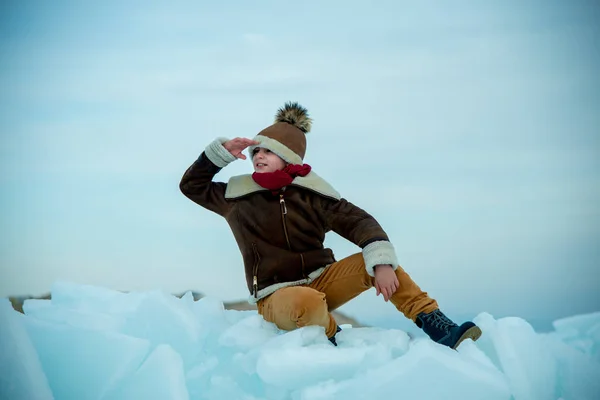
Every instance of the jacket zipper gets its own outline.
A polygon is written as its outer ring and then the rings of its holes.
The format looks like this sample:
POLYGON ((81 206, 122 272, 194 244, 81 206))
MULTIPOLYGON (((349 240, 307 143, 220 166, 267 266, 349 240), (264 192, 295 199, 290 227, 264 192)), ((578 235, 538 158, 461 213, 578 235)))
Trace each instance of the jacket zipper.
MULTIPOLYGON (((286 206, 285 201, 283 197, 283 193, 280 193, 280 207, 282 215, 282 222, 285 235, 289 250, 291 250, 291 244, 290 242, 286 224, 287 207, 286 206)), ((302 272, 305 277, 307 277, 305 271, 305 262, 303 254, 301 252, 300 256, 301 258, 302 272)))
POLYGON ((291 250, 291 244, 290 242, 286 224, 287 207, 286 206, 285 201, 283 197, 283 193, 280 193, 280 206, 282 217, 282 221, 284 232, 288 246, 289 250, 291 250))
POLYGON ((255 262, 253 270, 253 293, 255 298, 257 298, 258 286, 258 268, 260 261, 260 254, 259 254, 255 243, 252 243, 252 246, 254 254, 255 262))

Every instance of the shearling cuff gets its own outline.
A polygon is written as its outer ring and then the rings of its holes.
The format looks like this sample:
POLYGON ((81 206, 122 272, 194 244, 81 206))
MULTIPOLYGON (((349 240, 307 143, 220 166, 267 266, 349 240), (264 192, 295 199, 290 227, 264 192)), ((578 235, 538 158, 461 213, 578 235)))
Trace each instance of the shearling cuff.
POLYGON ((369 244, 363 248, 362 252, 368 274, 374 277, 375 275, 374 266, 381 264, 390 264, 395 271, 398 266, 398 262, 393 245, 387 241, 377 241, 369 244))
POLYGON ((209 144, 205 149, 205 153, 209 160, 214 163, 217 167, 222 168, 226 166, 230 163, 236 160, 237 158, 224 148, 222 144, 230 139, 219 137, 209 144))

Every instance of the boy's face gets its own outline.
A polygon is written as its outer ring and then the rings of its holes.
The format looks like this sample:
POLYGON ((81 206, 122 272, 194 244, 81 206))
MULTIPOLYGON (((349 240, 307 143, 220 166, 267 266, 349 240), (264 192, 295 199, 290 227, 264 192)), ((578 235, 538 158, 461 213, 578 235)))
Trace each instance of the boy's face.
POLYGON ((256 147, 253 152, 253 164, 255 172, 259 173, 272 172, 283 169, 286 165, 285 161, 279 157, 279 156, 267 149, 256 147))

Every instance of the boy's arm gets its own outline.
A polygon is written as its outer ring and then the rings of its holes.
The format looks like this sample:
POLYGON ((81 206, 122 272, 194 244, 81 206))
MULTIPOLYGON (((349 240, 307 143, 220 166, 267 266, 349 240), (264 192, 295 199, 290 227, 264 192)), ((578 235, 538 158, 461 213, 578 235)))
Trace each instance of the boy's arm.
POLYGON ((227 213, 231 205, 225 198, 226 184, 221 182, 212 182, 213 177, 224 167, 237 158, 227 151, 222 144, 228 139, 218 138, 206 147, 205 151, 199 157, 185 172, 180 182, 180 191, 187 197, 194 202, 211 211, 223 216, 227 213))
POLYGON ((323 199, 323 206, 324 216, 328 228, 360 247, 362 251, 368 273, 372 276, 375 276, 374 267, 383 264, 390 264, 394 270, 397 269, 398 263, 394 248, 385 232, 376 219, 362 209, 344 199, 337 201, 327 199, 323 199))

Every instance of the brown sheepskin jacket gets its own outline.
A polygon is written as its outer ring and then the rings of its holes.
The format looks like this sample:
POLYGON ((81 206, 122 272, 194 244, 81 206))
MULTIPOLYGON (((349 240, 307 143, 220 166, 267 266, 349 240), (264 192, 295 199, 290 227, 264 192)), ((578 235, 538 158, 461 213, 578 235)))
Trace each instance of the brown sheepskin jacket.
POLYGON ((276 194, 257 185, 250 175, 232 177, 228 183, 213 182, 213 177, 228 163, 236 159, 221 146, 222 140, 216 139, 185 172, 180 183, 180 189, 184 195, 197 204, 224 217, 233 233, 242 255, 251 304, 282 287, 309 283, 321 274, 335 259, 332 250, 323 246, 325 234, 331 230, 362 248, 367 270, 373 276, 373 266, 380 264, 392 264, 395 270, 397 263, 395 254, 386 234, 376 220, 365 211, 345 200, 326 182, 312 171, 305 177, 298 177, 288 186, 276 194))

